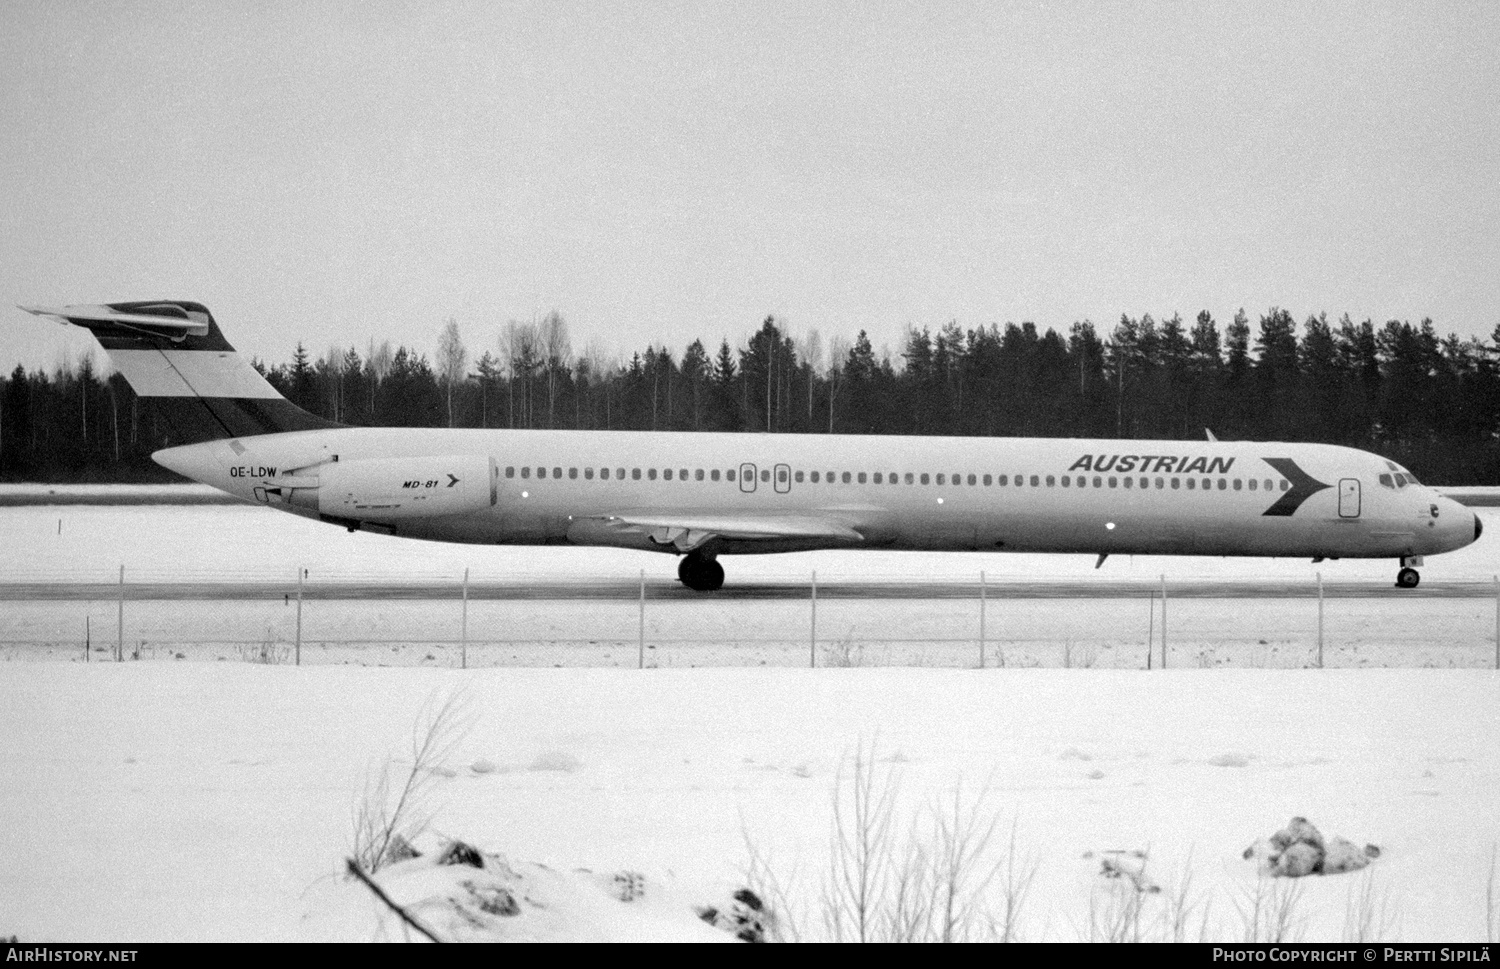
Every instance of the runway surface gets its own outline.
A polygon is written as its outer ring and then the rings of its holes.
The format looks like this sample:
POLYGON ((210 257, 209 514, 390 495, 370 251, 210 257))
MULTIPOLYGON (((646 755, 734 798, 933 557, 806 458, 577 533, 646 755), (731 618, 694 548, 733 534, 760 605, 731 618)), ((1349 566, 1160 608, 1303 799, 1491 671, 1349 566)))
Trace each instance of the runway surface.
MULTIPOLYGON (((817 585, 818 599, 889 600, 993 599, 1137 599, 1161 595, 1160 582, 1055 580, 1042 582, 979 583, 925 582, 840 582, 817 585)), ((98 601, 122 598, 133 601, 241 601, 297 598, 296 582, 217 581, 170 583, 0 583, 0 601, 98 601)), ((470 583, 466 595, 472 600, 622 601, 639 599, 644 586, 637 580, 576 580, 529 583, 470 583)), ((404 600, 457 600, 465 594, 458 582, 309 582, 300 589, 302 598, 309 601, 404 600)), ((1325 599, 1500 598, 1500 588, 1492 581, 1429 581, 1412 590, 1374 582, 1327 582, 1322 586, 1325 599)), ((733 583, 714 593, 692 592, 673 580, 646 580, 643 591, 647 599, 695 602, 810 599, 814 591, 809 583, 733 583)), ((1306 581, 1168 581, 1167 598, 1216 599, 1316 599, 1318 587, 1306 581)))

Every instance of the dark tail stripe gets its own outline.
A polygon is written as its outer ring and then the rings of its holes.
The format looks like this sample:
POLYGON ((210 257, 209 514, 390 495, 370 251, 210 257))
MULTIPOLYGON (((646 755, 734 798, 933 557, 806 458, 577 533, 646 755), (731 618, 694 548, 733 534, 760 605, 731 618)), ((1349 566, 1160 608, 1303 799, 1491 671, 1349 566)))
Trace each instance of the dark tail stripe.
POLYGON ((1301 469, 1292 459, 1282 458, 1264 458, 1263 460, 1293 484, 1291 489, 1283 493, 1277 501, 1262 514, 1266 516, 1291 516, 1310 497, 1320 491, 1332 487, 1313 478, 1301 469))

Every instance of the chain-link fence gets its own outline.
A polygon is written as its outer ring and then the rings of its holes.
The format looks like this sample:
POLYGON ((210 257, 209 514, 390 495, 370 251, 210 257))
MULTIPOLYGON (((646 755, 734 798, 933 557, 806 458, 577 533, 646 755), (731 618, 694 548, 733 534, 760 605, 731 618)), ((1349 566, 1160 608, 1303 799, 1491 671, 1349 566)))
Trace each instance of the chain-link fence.
POLYGON ((634 667, 782 666, 1085 667, 1119 668, 1500 667, 1500 581, 1434 583, 1415 590, 1396 590, 1363 583, 1176 581, 1140 582, 1059 580, 995 583, 976 576, 974 583, 873 582, 747 584, 705 596, 659 580, 532 583, 339 579, 189 583, 132 582, 122 569, 118 582, 0 586, 0 653, 8 660, 195 660, 366 665, 634 667))

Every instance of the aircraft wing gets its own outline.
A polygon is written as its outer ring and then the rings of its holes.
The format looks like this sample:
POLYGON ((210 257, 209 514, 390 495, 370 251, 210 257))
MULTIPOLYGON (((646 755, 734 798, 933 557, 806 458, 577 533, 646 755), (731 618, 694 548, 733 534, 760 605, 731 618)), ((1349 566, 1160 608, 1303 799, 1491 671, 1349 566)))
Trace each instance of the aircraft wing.
POLYGON ((681 552, 689 552, 713 538, 738 540, 821 539, 852 543, 864 542, 864 537, 859 531, 836 519, 809 515, 776 515, 758 516, 684 512, 622 512, 617 514, 597 516, 587 520, 612 530, 644 534, 659 545, 673 544, 681 552))

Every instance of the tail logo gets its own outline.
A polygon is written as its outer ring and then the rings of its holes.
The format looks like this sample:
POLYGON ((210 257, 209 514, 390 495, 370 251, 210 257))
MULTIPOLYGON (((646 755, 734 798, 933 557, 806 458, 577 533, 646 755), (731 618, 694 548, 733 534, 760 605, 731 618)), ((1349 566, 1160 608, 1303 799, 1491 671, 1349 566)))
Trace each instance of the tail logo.
POLYGON ((1272 467, 1291 483, 1292 487, 1281 495, 1273 505, 1262 514, 1265 516, 1291 516, 1310 497, 1318 492, 1333 487, 1315 479, 1302 470, 1293 460, 1285 458, 1264 458, 1263 460, 1272 467))

